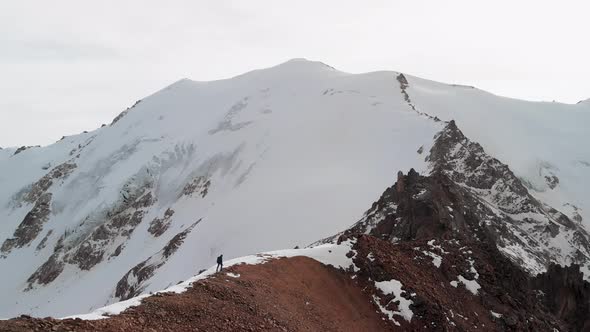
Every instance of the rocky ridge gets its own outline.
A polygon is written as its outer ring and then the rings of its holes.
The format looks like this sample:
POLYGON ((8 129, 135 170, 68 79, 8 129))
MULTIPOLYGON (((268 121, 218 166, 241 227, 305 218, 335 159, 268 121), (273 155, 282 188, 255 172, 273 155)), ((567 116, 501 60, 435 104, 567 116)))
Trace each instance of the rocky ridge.
POLYGON ((451 231, 455 234, 461 234, 478 229, 484 230, 488 237, 492 239, 500 251, 515 263, 533 275, 546 271, 547 267, 552 264, 568 265, 575 264, 587 267, 590 262, 590 236, 583 226, 571 220, 564 214, 534 198, 527 189, 508 167, 486 153, 481 146, 465 137, 454 121, 450 121, 446 126, 435 138, 435 142, 426 158, 430 165, 431 176, 444 182, 444 186, 452 188, 453 195, 460 198, 455 204, 449 206, 450 198, 445 198, 444 205, 424 207, 426 209, 433 209, 439 214, 442 221, 439 225, 445 225, 444 231, 440 228, 431 229, 421 222, 416 226, 413 220, 420 220, 420 215, 412 215, 410 219, 403 219, 408 200, 425 199, 437 191, 430 191, 420 179, 421 177, 413 170, 408 174, 409 182, 399 172, 396 184, 386 190, 380 200, 374 203, 354 228, 369 234, 387 234, 390 241, 394 242, 426 236, 440 235, 451 231), (414 198, 400 196, 410 185, 415 187, 413 191, 414 198), (471 220, 465 219, 472 214, 471 220))
MULTIPOLYGON (((407 175, 399 174, 397 182, 386 190, 380 199, 375 202, 365 218, 348 230, 323 242, 340 241, 359 238, 366 248, 357 252, 367 253, 367 260, 359 260, 362 254, 357 254, 354 260, 361 273, 368 273, 368 279, 378 282, 394 278, 406 286, 412 296, 407 297, 414 304, 419 303, 427 307, 413 310, 415 317, 420 317, 420 312, 439 315, 439 318, 427 317, 433 329, 456 331, 470 331, 480 329, 499 331, 520 331, 524 330, 545 331, 585 331, 590 323, 589 301, 590 285, 583 277, 577 263, 565 268, 550 262, 547 271, 534 275, 529 268, 505 253, 497 242, 499 236, 496 229, 481 222, 482 213, 472 192, 457 184, 443 172, 435 172, 429 176, 422 176, 412 170, 407 175), (386 265, 377 258, 375 247, 386 243, 390 247, 385 251, 390 258, 386 265), (412 275, 408 266, 420 264, 424 262, 435 271, 419 267, 425 274, 420 276, 412 275), (416 291, 412 286, 428 284, 428 291, 416 291), (448 297, 463 303, 466 307, 444 302, 448 297), (428 292, 451 292, 444 294, 432 294, 428 300, 423 299, 428 292), (472 295, 457 300, 454 292, 472 295), (392 275, 382 275, 384 270, 397 271, 392 275), (460 323, 453 319, 457 314, 464 319, 460 323), (409 257, 413 263, 400 263, 409 257), (366 241, 373 243, 367 246, 366 241)), ((394 306, 390 310, 399 311, 399 306, 394 306)), ((381 304, 393 303, 386 299, 381 304)))

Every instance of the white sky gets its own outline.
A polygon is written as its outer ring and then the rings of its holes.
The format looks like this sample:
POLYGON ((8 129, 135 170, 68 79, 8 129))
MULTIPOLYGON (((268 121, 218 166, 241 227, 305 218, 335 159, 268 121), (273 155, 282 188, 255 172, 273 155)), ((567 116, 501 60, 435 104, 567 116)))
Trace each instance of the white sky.
POLYGON ((292 58, 303 57, 324 62, 341 70, 354 73, 378 70, 395 70, 438 81, 473 85, 496 94, 531 100, 554 100, 571 103, 590 97, 590 18, 590 1, 503 0, 489 1, 466 0, 338 1, 313 0, 281 1, 274 0, 210 1, 146 1, 19 0, 0 2, 0 146, 43 145, 56 141, 62 136, 93 129, 107 122, 135 101, 181 78, 208 80, 230 77, 254 69, 272 66, 292 58))

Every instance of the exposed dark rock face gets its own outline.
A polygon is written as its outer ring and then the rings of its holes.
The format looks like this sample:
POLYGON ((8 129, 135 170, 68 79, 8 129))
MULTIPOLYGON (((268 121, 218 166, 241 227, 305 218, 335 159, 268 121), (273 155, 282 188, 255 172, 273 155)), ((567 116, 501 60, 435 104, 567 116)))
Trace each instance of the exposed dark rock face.
POLYGON ((189 227, 185 230, 179 233, 173 237, 163 249, 163 255, 166 259, 176 252, 180 246, 181 246, 185 239, 187 235, 191 232, 194 227, 200 223, 202 219, 200 219, 195 222, 189 227))
POLYGON ((37 252, 40 251, 45 248, 48 238, 52 235, 53 231, 54 230, 49 230, 38 245, 37 244, 36 250, 37 252))
POLYGON ((48 260, 27 279, 27 281, 29 284, 26 290, 32 289, 34 283, 44 285, 48 284, 57 278, 63 271, 65 264, 60 257, 59 253, 54 253, 48 260))
POLYGON ((167 262, 168 258, 174 254, 182 244, 186 237, 201 220, 201 218, 190 226, 173 237, 162 250, 138 264, 126 273, 117 284, 115 292, 115 296, 121 300, 125 300, 141 294, 146 286, 146 281, 150 279, 160 267, 161 267, 167 262))
POLYGON ((471 200, 471 210, 486 229, 493 234, 502 251, 517 263, 521 263, 533 273, 543 272, 551 262, 561 264, 588 264, 590 260, 590 235, 582 226, 574 222, 561 212, 536 200, 508 167, 486 153, 480 145, 467 139, 457 127, 453 120, 438 135, 427 159, 431 164, 433 174, 443 174, 448 177, 464 192, 464 196, 471 200), (564 239, 574 249, 570 252, 562 251, 564 239))
POLYGON ((81 245, 80 245, 69 260, 70 264, 71 263, 77 264, 80 269, 85 270, 90 270, 94 266, 102 261, 105 253, 105 250, 99 245, 94 245, 89 242, 91 241, 86 241, 81 245))
POLYGON ((415 112, 416 110, 415 106, 412 103, 410 98, 406 90, 409 85, 409 84, 405 76, 401 73, 396 77, 400 85, 400 88, 401 92, 404 97, 404 99, 415 112))
POLYGON ((125 274, 120 281, 116 284, 115 296, 121 300, 126 300, 141 294, 145 288, 142 286, 144 281, 145 281, 152 277, 157 269, 164 264, 152 264, 148 265, 148 259, 138 264, 125 274), (131 282, 132 278, 135 282, 131 282))
MULTIPOLYGON (((410 243, 417 250, 428 252, 426 256, 443 260, 439 271, 448 277, 460 275, 454 285, 477 283, 481 287, 477 294, 487 309, 500 314, 493 317, 502 324, 492 330, 516 330, 551 331, 553 327, 562 330, 580 331, 586 329, 586 321, 590 319, 588 291, 589 287, 576 267, 562 268, 554 264, 588 263, 588 234, 583 228, 555 209, 541 203, 532 196, 507 166, 487 155, 479 144, 470 142, 459 130, 453 121, 438 136, 428 158, 432 169, 430 176, 422 176, 412 170, 406 175, 398 173, 397 182, 387 189, 365 214, 363 218, 350 229, 336 236, 320 242, 341 241, 364 234, 398 245, 397 250, 410 243), (424 246, 422 242, 435 240, 443 251, 436 251, 433 246, 424 246), (573 249, 570 253, 560 251, 564 238, 573 249), (450 259, 453 263, 450 269, 444 262, 450 259), (542 302, 538 300, 539 294, 545 294, 542 302), (542 315, 554 315, 546 321, 542 315), (467 247, 470 257, 463 257, 467 247)), ((373 280, 385 280, 391 277, 381 275, 388 265, 371 265, 368 269, 373 280)), ((440 307, 426 310, 440 313, 440 307)), ((389 299, 382 299, 381 305, 387 305, 389 299)), ((395 265, 401 257, 390 263, 395 265)), ((458 330, 471 330, 465 327, 458 330)))
POLYGON ((356 252, 353 260, 358 270, 354 273, 367 292, 377 297, 380 305, 391 312, 402 312, 401 301, 410 302, 409 307, 413 314, 411 320, 404 319, 399 315, 393 315, 394 320, 399 331, 540 331, 567 330, 562 322, 548 312, 547 308, 537 301, 535 290, 526 286, 530 277, 507 259, 492 245, 465 237, 433 240, 411 240, 394 243, 368 235, 355 233, 347 233, 339 240, 352 239, 355 243, 353 248, 356 252), (397 280, 402 286, 402 292, 399 297, 393 297, 375 288, 375 283, 397 280), (476 291, 466 286, 463 282, 478 285, 476 291))
POLYGON ((437 238, 448 239, 467 236, 482 231, 476 216, 465 208, 469 202, 466 198, 466 192, 441 173, 426 177, 420 175, 412 169, 405 177, 402 173, 398 173, 398 179, 394 186, 387 188, 381 197, 367 212, 364 217, 347 232, 368 234, 394 242, 437 238))
POLYGON ((14 153, 13 156, 18 154, 23 151, 27 149, 29 147, 23 146, 19 147, 14 153))
POLYGON ((146 194, 142 196, 130 205, 134 208, 137 209, 146 208, 150 206, 154 203, 154 198, 151 192, 147 192, 146 194))
POLYGON ((23 198, 23 201, 30 203, 33 203, 51 187, 54 182, 59 179, 64 179, 78 166, 74 163, 64 163, 59 165, 54 168, 48 173, 36 182, 32 184, 31 188, 23 198))
POLYGON ((192 196, 195 192, 203 198, 207 195, 209 188, 211 184, 210 180, 202 176, 198 176, 185 185, 182 191, 182 195, 187 196, 192 196))
POLYGON ((117 247, 113 253, 110 257, 116 257, 120 255, 124 247, 124 244, 121 244, 118 246, 117 247))
POLYGON ((534 288, 540 291, 539 297, 542 301, 550 310, 553 315, 563 320, 576 331, 590 331, 590 283, 584 281, 583 276, 578 265, 573 265, 566 267, 553 264, 549 266, 547 272, 537 276, 531 281, 534 288))
MULTIPOLYGON (((119 237, 124 237, 129 238, 137 226, 141 223, 145 212, 134 206, 141 208, 143 203, 137 204, 135 202, 132 207, 113 216, 110 220, 96 228, 68 257, 68 262, 76 265, 84 270, 89 270, 104 259, 106 254, 110 249, 115 240, 119 237)), ((140 197, 139 201, 146 201, 140 197)))
POLYGON ((143 219, 146 209, 154 203, 152 194, 149 187, 139 191, 130 192, 120 206, 115 206, 107 215, 108 220, 95 228, 86 236, 76 242, 68 241, 70 237, 78 234, 66 231, 60 238, 55 246, 53 255, 28 278, 28 289, 32 289, 35 283, 45 285, 56 279, 61 273, 67 263, 76 265, 83 270, 89 270, 107 258, 119 256, 124 248, 124 239, 128 239, 143 219))
POLYGON ((158 237, 165 233, 165 232, 169 227, 171 222, 171 218, 175 211, 169 208, 165 211, 163 218, 156 218, 151 222, 149 227, 148 230, 149 233, 156 237, 158 237))
POLYGON ((47 221, 50 211, 50 205, 52 194, 50 193, 43 193, 37 200, 34 206, 24 218, 15 231, 12 238, 5 240, 0 250, 4 254, 8 254, 15 248, 21 248, 31 243, 39 234, 43 228, 43 224, 47 221))
POLYGON ((127 113, 141 102, 141 100, 137 100, 132 106, 123 111, 113 119, 110 125, 111 126, 112 126, 125 116, 127 113))
POLYGON ((68 234, 67 232, 62 234, 55 245, 53 254, 26 280, 28 284, 24 291, 28 291, 33 289, 35 284, 46 285, 55 280, 63 271, 65 266, 64 255, 64 241, 68 234))
POLYGON ((14 153, 13 156, 18 154, 28 149, 35 147, 41 147, 38 145, 36 146, 22 146, 17 149, 14 153))
POLYGON ((400 73, 396 78, 400 85, 400 89, 401 93, 404 98, 405 101, 412 110, 420 115, 424 116, 436 122, 438 122, 441 120, 437 117, 434 117, 426 113, 419 110, 418 109, 411 99, 409 93, 408 95, 407 88, 409 87, 409 83, 407 79, 403 74, 404 73, 400 73))
MULTIPOLYGON (((434 172, 430 177, 421 176, 412 170, 406 175, 398 175, 397 183, 386 189, 381 197, 358 223, 332 240, 339 242, 356 238, 354 262, 359 269, 359 277, 378 282, 394 279, 401 281, 415 316, 422 322, 431 322, 434 330, 455 330, 464 331, 481 330, 508 331, 551 331, 555 328, 566 331, 581 331, 590 316, 588 309, 590 284, 584 281, 578 269, 570 268, 568 273, 552 265, 547 273, 541 274, 534 279, 517 260, 498 249, 498 237, 507 235, 497 233, 497 228, 489 227, 479 219, 489 217, 485 209, 470 190, 456 184, 442 172, 434 172), (459 314, 468 319, 454 320, 453 315, 459 314), (539 289, 545 294, 543 301, 539 301, 539 289), (561 275, 554 280, 553 275, 561 275)), ((399 303, 381 295, 379 304, 393 312, 399 311, 399 303)), ((404 327, 404 320, 396 320, 404 327)), ((413 324, 405 329, 412 330, 413 324)))
POLYGON ((545 178, 546 182, 548 185, 550 189, 555 189, 559 183, 559 179, 557 176, 553 175, 546 175, 545 178))
POLYGON ((443 131, 439 133, 427 159, 433 166, 434 171, 444 172, 455 182, 463 184, 474 189, 493 190, 489 197, 504 211, 510 213, 522 213, 536 211, 540 205, 529 193, 521 182, 508 167, 496 159, 486 154, 482 147, 478 143, 468 140, 458 128, 454 121, 450 121, 443 131))

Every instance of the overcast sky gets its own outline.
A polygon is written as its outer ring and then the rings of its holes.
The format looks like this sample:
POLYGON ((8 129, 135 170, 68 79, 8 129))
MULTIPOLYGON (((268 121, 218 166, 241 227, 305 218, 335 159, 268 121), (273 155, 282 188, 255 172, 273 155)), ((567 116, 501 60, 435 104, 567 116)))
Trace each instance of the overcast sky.
POLYGON ((493 1, 455 0, 307 1, 250 0, 246 1, 146 1, 19 0, 0 2, 0 146, 49 144, 63 136, 91 130, 107 122, 135 101, 179 79, 210 80, 230 77, 254 69, 272 66, 292 58, 302 57, 322 61, 343 71, 357 73, 378 70, 395 70, 438 81, 473 85, 496 94, 528 100, 554 100, 571 103, 590 97, 590 25, 588 1, 498 0, 493 1))

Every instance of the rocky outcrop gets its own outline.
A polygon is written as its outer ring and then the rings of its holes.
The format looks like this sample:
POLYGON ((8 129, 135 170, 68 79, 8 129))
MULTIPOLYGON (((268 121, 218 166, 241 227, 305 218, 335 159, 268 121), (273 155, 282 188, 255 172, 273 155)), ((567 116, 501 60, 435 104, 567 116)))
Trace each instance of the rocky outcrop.
POLYGON ((540 274, 532 280, 533 287, 539 291, 538 297, 549 309, 553 315, 563 320, 576 331, 590 331, 590 283, 585 281, 578 265, 573 265, 566 267, 552 264, 545 273, 540 274))
POLYGON ((162 253, 164 258, 168 258, 177 251, 184 241, 187 235, 191 232, 194 227, 200 223, 202 219, 199 219, 186 229, 175 235, 167 244, 163 249, 162 253))
POLYGON ((13 156, 14 156, 28 149, 36 147, 41 147, 38 145, 34 146, 22 146, 18 148, 17 149, 14 153, 13 156))
POLYGON ((63 271, 65 264, 61 257, 60 253, 57 252, 50 256, 48 260, 44 263, 27 279, 28 285, 25 290, 31 290, 35 283, 42 285, 48 284, 57 278, 63 271))
POLYGON ((52 235, 53 231, 54 230, 49 230, 43 238, 39 243, 36 248, 35 250, 38 252, 42 250, 46 247, 47 242, 49 238, 52 235))
MULTIPOLYGON (((405 294, 417 293, 404 300, 427 306, 418 312, 436 313, 427 320, 449 328, 445 321, 451 313, 441 316, 441 308, 448 308, 439 300, 452 295, 444 294, 431 295, 439 299, 438 306, 430 307, 424 293, 415 289, 416 284, 440 285, 442 281, 431 278, 441 272, 453 288, 463 288, 479 298, 478 303, 468 304, 471 309, 483 305, 485 310, 474 309, 478 317, 467 317, 469 322, 478 321, 492 330, 523 330, 550 331, 554 328, 560 330, 583 331, 588 328, 590 319, 588 291, 590 287, 576 265, 565 268, 558 265, 579 261, 588 265, 588 235, 583 228, 571 221, 562 213, 537 201, 507 167, 486 154, 481 146, 466 139, 452 121, 438 137, 429 157, 433 172, 427 177, 412 170, 406 175, 399 173, 395 184, 387 189, 365 214, 363 218, 347 231, 321 242, 343 241, 361 236, 365 241, 374 242, 355 255, 355 263, 368 279, 378 281, 396 279, 406 286, 405 294), (426 276, 411 275, 409 264, 399 264, 409 257, 414 260, 424 260, 437 267, 438 272, 425 271, 426 276), (375 248, 380 242, 372 238, 381 240, 396 246, 386 251, 388 262, 376 259, 375 248), (570 253, 561 252, 564 238, 574 250, 570 253), (482 318, 483 312, 492 313, 490 322, 482 318), (393 274, 392 268, 402 265, 402 269, 393 274), (411 249, 421 253, 422 257, 411 254, 411 249), (364 256, 361 252, 366 253, 368 260, 357 261, 364 256), (428 280, 421 283, 420 277, 428 280)), ((387 298, 379 298, 378 303, 391 312, 399 312, 400 308, 387 298)), ((455 321, 458 330, 473 330, 474 325, 464 326, 455 321)))
POLYGON ((17 149, 14 153, 13 156, 18 154, 23 151, 29 148, 30 147, 24 146, 22 146, 18 148, 17 149))
POLYGON ((143 283, 154 275, 155 271, 162 265, 156 264, 149 264, 149 259, 138 264, 125 274, 117 284, 115 292, 115 297, 122 301, 139 295, 144 291, 143 283))
POLYGON ((170 226, 171 222, 171 218, 174 214, 174 210, 168 208, 165 212, 163 217, 161 218, 156 217, 150 224, 149 229, 148 227, 148 232, 154 236, 157 237, 161 236, 170 226))
POLYGON ((497 244, 506 255, 533 273, 543 272, 550 263, 569 265, 573 263, 586 265, 590 263, 590 236, 584 228, 559 211, 536 200, 522 183, 506 165, 485 153, 483 147, 465 137, 453 120, 438 135, 427 159, 430 163, 433 174, 443 174, 449 178, 457 189, 463 191, 465 196, 471 201, 470 209, 488 232, 492 234, 497 244))
POLYGON ((74 163, 67 162, 57 166, 40 179, 31 185, 30 189, 26 193, 22 198, 23 201, 27 203, 34 203, 40 197, 47 192, 50 187, 54 184, 54 181, 66 179, 65 178, 78 166, 74 163))
MULTIPOLYGON (((558 211, 542 205, 528 194, 508 168, 489 158, 478 145, 473 145, 461 139, 461 147, 448 147, 469 160, 479 160, 487 165, 458 163, 444 159, 435 164, 431 176, 422 176, 412 170, 406 175, 398 174, 397 182, 387 189, 360 221, 351 228, 328 241, 342 241, 363 235, 365 240, 356 243, 372 242, 355 255, 355 263, 368 279, 378 281, 396 279, 404 285, 440 285, 440 280, 432 281, 432 276, 442 273, 453 287, 463 287, 479 297, 478 304, 468 304, 471 309, 483 305, 485 309, 475 317, 468 317, 469 322, 479 321, 493 330, 521 330, 552 331, 553 327, 559 330, 584 331, 590 327, 590 284, 585 281, 577 265, 562 267, 554 263, 564 262, 558 251, 548 250, 537 243, 545 236, 553 238, 562 232, 572 231, 578 235, 571 239, 570 245, 578 247, 577 259, 584 261, 586 257, 587 236, 558 211), (540 219, 532 226, 513 217, 502 204, 512 203, 504 197, 481 199, 482 191, 498 185, 497 181, 503 181, 504 194, 515 198, 517 204, 509 206, 548 218, 545 228, 535 228, 544 220, 540 219), (410 264, 399 264, 409 257, 414 260, 425 260, 438 268, 438 272, 424 271, 428 277, 408 276, 410 264), (469 173, 474 167, 481 171, 466 181, 475 181, 473 187, 453 180, 454 170, 459 169, 469 173), (396 248, 387 250, 387 263, 376 258, 375 247, 382 244, 374 238, 393 244, 396 248), (471 148, 481 153, 475 158, 461 148, 471 148), (482 312, 492 312, 491 321, 482 321, 482 312), (423 258, 412 254, 410 250, 421 251, 423 258), (394 274, 390 271, 401 265, 402 269, 394 274), (369 259, 359 261, 364 251, 369 259), (422 283, 419 278, 428 279, 422 283)), ((411 297, 407 299, 427 306, 419 312, 440 314, 442 308, 448 308, 447 304, 441 304, 440 300, 451 295, 437 294, 439 306, 429 307, 423 292, 408 287, 406 293, 415 292, 419 298, 411 297)), ((445 319, 450 317, 448 312, 446 317, 428 317, 428 321, 444 324, 445 319)), ((379 303, 386 308, 390 300, 382 298, 379 303)), ((455 322, 460 330, 470 330, 474 327, 463 326, 455 322)), ((433 148, 433 158, 443 142, 433 148)), ((394 305, 389 311, 400 311, 394 305)), ((454 177, 459 181, 463 177, 454 177)))
POLYGON ((74 231, 66 231, 59 239, 54 248, 54 252, 45 263, 38 268, 28 279, 28 290, 32 289, 35 284, 45 285, 55 280, 63 271, 66 264, 74 264, 82 270, 90 270, 105 259, 118 256, 124 248, 124 243, 130 236, 143 219, 146 209, 153 204, 153 197, 149 187, 127 192, 122 196, 126 198, 118 205, 112 208, 106 215, 107 220, 94 228, 85 236, 81 237, 74 231))
POLYGON ((208 193, 211 182, 210 180, 203 176, 197 176, 184 186, 182 192, 182 196, 192 196, 195 192, 203 199, 208 193))
POLYGON ((469 200, 469 194, 462 188, 456 185, 444 174, 438 173, 429 177, 421 176, 412 169, 406 176, 398 172, 398 179, 392 187, 386 189, 378 201, 366 212, 364 217, 345 233, 369 234, 382 239, 395 243, 402 241, 409 241, 438 238, 442 239, 459 238, 474 236, 482 230, 476 217, 470 210, 479 208, 480 206, 472 206, 468 204, 478 204, 469 200))
POLYGON ((186 237, 201 220, 199 219, 186 229, 177 234, 158 252, 152 256, 136 265, 123 276, 116 285, 115 293, 115 297, 121 300, 125 300, 141 294, 144 290, 146 286, 146 282, 156 273, 156 271, 166 263, 169 257, 173 255, 183 243, 186 237))
POLYGON ((366 282, 365 289, 371 289, 368 293, 379 298, 378 304, 394 315, 388 317, 400 331, 428 331, 432 330, 449 331, 551 331, 555 328, 562 330, 565 326, 560 320, 549 314, 544 306, 537 303, 535 290, 522 285, 527 283, 529 276, 512 263, 486 242, 473 241, 468 238, 459 238, 401 241, 394 243, 367 235, 348 235, 357 239, 353 249, 357 252, 353 259, 356 267, 355 278, 366 282), (397 284, 403 292, 394 297, 385 294, 383 284, 397 284), (404 319, 404 311, 411 312, 411 319, 404 319))
POLYGON ((454 182, 465 185, 473 189, 486 190, 478 194, 483 194, 505 212, 516 214, 536 211, 540 205, 528 192, 524 185, 512 172, 507 165, 503 164, 498 160, 486 154, 481 145, 466 138, 459 129, 454 121, 450 121, 447 125, 437 136, 429 155, 426 160, 430 162, 433 172, 442 172, 449 176, 454 182))
MULTIPOLYGON (((338 236, 327 240, 341 242, 357 238, 354 260, 359 276, 378 282, 394 280, 404 286, 406 299, 397 301, 410 303, 415 317, 433 324, 432 329, 515 331, 527 330, 542 331, 562 330, 583 331, 585 320, 589 319, 587 291, 589 286, 577 268, 565 268, 571 271, 566 272, 547 261, 550 270, 534 278, 525 264, 521 263, 516 256, 506 255, 499 243, 499 238, 510 236, 484 222, 497 212, 480 202, 471 190, 455 183, 443 172, 438 171, 429 176, 422 176, 412 170, 406 175, 398 175, 397 183, 386 189, 380 199, 372 205, 362 220, 338 236), (451 299, 463 305, 447 303, 451 299), (459 294, 471 294, 464 297, 459 294)), ((390 312, 400 312, 400 304, 387 297, 379 297, 378 304, 390 312)), ((414 326, 405 326, 403 319, 396 319, 408 331, 414 326)), ((511 219, 500 218, 495 222, 511 222, 511 219)), ((511 240, 518 241, 516 234, 511 240)))
POLYGON ((129 111, 139 104, 142 100, 137 100, 132 106, 127 108, 114 118, 109 126, 112 126, 125 116, 129 111))
MULTIPOLYGON (((148 192, 139 197, 134 200, 130 198, 124 203, 123 207, 116 207, 110 214, 110 219, 106 222, 101 224, 92 231, 80 244, 73 248, 66 257, 68 262, 76 265, 83 270, 88 270, 105 259, 108 253, 112 248, 122 244, 123 240, 130 238, 134 230, 142 221, 145 213, 144 209, 150 206, 153 202, 152 194, 149 190, 148 192)), ((123 248, 124 247, 120 247, 119 254, 123 248)))
POLYGON ((407 88, 409 87, 409 83, 407 79, 403 73, 400 73, 396 78, 400 85, 400 90, 404 100, 412 110, 422 116, 424 116, 434 121, 438 122, 441 120, 437 117, 434 117, 426 113, 419 110, 418 109, 411 99, 409 93, 408 95, 407 88))
POLYGON ((3 255, 10 253, 15 248, 21 248, 31 243, 41 232, 43 228, 43 224, 47 221, 50 211, 50 205, 52 194, 50 193, 43 193, 36 201, 34 206, 26 215, 15 231, 12 238, 5 240, 0 250, 3 255))
POLYGON ((550 189, 555 189, 559 183, 559 179, 557 176, 553 175, 546 175, 544 177, 546 181, 546 182, 550 189))

